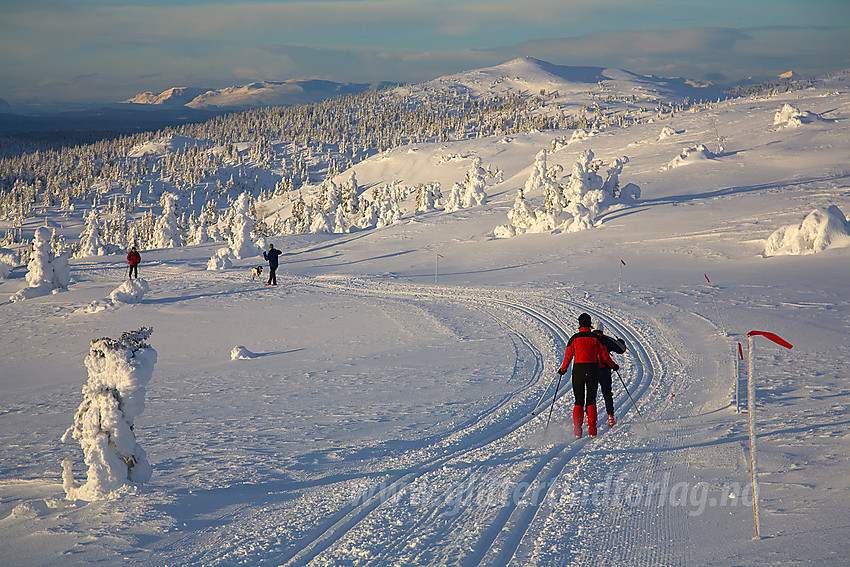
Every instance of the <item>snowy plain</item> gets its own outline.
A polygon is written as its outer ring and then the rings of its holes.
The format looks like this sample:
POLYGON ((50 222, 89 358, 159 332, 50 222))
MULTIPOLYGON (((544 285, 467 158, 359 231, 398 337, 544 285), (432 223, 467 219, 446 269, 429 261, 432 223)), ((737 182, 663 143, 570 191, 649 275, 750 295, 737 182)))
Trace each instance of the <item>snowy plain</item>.
MULTIPOLYGON (((779 228, 799 224, 815 209, 835 206, 850 214, 850 74, 841 73, 802 91, 729 101, 661 121, 601 130, 549 153, 549 164, 570 169, 586 148, 605 161, 628 155, 620 182, 640 185, 641 199, 605 210, 592 230, 495 238, 539 151, 565 135, 558 130, 394 148, 354 166, 361 186, 401 180, 409 186, 440 181, 444 188, 461 179, 475 156, 504 175, 488 184, 485 204, 450 213, 439 210, 409 215, 389 227, 342 234, 292 235, 266 239, 283 251, 277 287, 264 287, 248 274, 263 256, 238 260, 230 270, 205 269, 221 243, 143 251, 140 275, 150 287, 139 302, 86 310, 111 295, 126 277, 124 255, 72 259, 69 291, 0 305, 0 563, 11 565, 785 565, 841 564, 850 549, 848 329, 850 325, 850 249, 840 237, 819 253, 764 256, 767 239, 779 228), (90 340, 152 326, 149 343, 159 354, 135 432, 153 468, 152 480, 105 501, 67 501, 62 488, 62 459, 75 458, 77 477, 85 476, 79 445, 59 442, 80 401, 90 340), (588 312, 629 345, 627 354, 614 356, 641 416, 615 379, 616 426, 593 439, 571 438, 572 393, 565 378, 545 431, 547 408, 531 415, 539 399, 552 399, 552 382, 579 313, 588 312), (755 353, 761 537, 754 538, 745 398, 745 363, 735 359, 750 330, 774 331, 795 346, 791 350, 757 339, 755 353), (794 124, 773 122, 786 103, 817 118, 794 124), (704 144, 710 154, 676 163, 683 149, 704 144), (230 358, 239 345, 250 355, 230 358)), ((0 286, 4 300, 27 285, 20 266, 0 286)))

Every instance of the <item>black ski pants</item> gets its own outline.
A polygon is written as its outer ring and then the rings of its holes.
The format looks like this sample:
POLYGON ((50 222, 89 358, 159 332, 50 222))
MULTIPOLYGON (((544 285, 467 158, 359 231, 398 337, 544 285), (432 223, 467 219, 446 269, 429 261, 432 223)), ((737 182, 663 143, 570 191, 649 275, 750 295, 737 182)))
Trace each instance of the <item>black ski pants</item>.
POLYGON ((572 379, 572 383, 575 400, 575 405, 585 407, 592 405, 596 405, 596 401, 598 386, 598 363, 573 363, 572 379))
POLYGON ((268 281, 269 286, 270 285, 277 285, 276 278, 276 271, 277 267, 270 267, 270 273, 268 281))
POLYGON ((138 279, 138 267, 137 263, 136 265, 131 264, 129 266, 128 279, 132 279, 134 274, 135 274, 135 278, 138 279))
POLYGON ((614 415, 614 408, 612 386, 612 371, 606 367, 604 368, 600 368, 598 372, 598 381, 601 392, 604 399, 607 415, 614 415))

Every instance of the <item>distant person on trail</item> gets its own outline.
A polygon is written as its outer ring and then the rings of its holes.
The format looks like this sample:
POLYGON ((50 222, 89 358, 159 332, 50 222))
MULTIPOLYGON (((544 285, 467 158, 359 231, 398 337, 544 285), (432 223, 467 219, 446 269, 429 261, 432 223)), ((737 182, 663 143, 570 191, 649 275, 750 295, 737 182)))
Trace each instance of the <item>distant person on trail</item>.
POLYGON ((129 269, 128 278, 132 279, 135 272, 135 278, 138 279, 138 264, 140 263, 141 259, 140 255, 135 246, 133 246, 127 256, 127 258, 129 265, 129 269))
POLYGON ((263 252, 264 258, 268 261, 269 265, 270 273, 268 282, 264 285, 277 285, 276 278, 276 270, 278 266, 278 257, 283 253, 279 250, 275 249, 273 244, 269 244, 269 250, 263 252))
POLYGON ((563 377, 573 359, 572 383, 575 399, 573 414, 574 433, 577 439, 582 437, 582 423, 586 412, 589 435, 593 437, 597 435, 597 413, 596 402, 599 366, 603 364, 614 370, 618 370, 619 366, 611 359, 609 354, 598 338, 591 330, 591 318, 589 314, 583 312, 578 318, 579 332, 572 336, 568 341, 563 362, 558 372, 563 377))
MULTIPOLYGON (((613 427, 616 423, 614 415, 614 410, 612 386, 612 369, 601 363, 599 365, 598 379, 599 387, 603 396, 607 414, 609 427, 613 427)), ((614 338, 604 335, 604 327, 601 321, 597 321, 593 327, 593 331, 597 336, 599 340, 609 353, 613 353, 623 354, 626 350, 625 342, 619 338, 614 338)))

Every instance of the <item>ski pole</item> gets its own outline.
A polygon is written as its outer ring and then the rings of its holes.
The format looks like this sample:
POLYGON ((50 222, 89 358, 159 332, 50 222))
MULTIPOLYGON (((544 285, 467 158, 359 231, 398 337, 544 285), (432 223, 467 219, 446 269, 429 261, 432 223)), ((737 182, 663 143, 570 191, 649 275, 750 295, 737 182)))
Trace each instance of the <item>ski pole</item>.
POLYGON ((550 407, 550 411, 548 416, 546 425, 544 430, 544 434, 548 429, 551 418, 552 413, 557 397, 558 390, 560 385, 562 375, 559 372, 558 380, 553 398, 553 401, 550 407))
MULTIPOLYGON (((636 411, 643 421, 646 422, 645 418, 642 415, 637 405, 631 395, 629 391, 618 370, 616 370, 617 375, 636 411)), ((645 426, 648 430, 648 427, 645 422, 645 426)))
POLYGON ((535 406, 534 410, 531 413, 531 415, 535 415, 535 413, 543 399, 543 398, 548 391, 551 386, 551 383, 555 381, 555 377, 554 375, 551 381, 550 379, 550 383, 547 386, 547 387, 542 394, 540 398, 535 406))

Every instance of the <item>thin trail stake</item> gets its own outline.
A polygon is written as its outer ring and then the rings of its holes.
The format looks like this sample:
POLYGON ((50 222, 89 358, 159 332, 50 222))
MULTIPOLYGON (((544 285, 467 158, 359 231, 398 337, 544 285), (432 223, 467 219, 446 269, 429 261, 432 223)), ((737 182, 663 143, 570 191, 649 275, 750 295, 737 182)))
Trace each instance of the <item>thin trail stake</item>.
POLYGON ((558 381, 556 387, 552 403, 550 407, 550 411, 548 416, 546 425, 544 430, 544 434, 548 429, 551 418, 552 413, 557 397, 558 390, 560 385, 562 375, 559 373, 558 377, 558 381))
POLYGON ((618 370, 616 372, 619 379, 625 390, 637 413, 644 423, 645 427, 649 429, 645 419, 642 415, 637 405, 631 395, 629 391, 618 370))
POLYGON ((718 319, 720 323, 720 326, 723 332, 724 336, 728 336, 728 334, 723 323, 717 303, 713 293, 712 285, 706 273, 704 275, 709 285, 710 295, 712 299, 715 306, 716 311, 718 315, 718 319))
POLYGON ((558 376, 556 372, 556 374, 549 383, 535 406, 534 410, 531 413, 531 415, 535 415, 535 413, 543 399, 543 398, 548 391, 555 379, 558 376))

